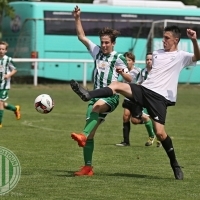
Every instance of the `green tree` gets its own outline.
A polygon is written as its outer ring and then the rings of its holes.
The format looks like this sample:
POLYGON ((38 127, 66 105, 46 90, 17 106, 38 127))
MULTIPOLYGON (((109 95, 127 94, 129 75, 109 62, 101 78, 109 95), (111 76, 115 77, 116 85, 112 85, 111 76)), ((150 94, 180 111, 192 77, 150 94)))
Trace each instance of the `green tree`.
POLYGON ((2 37, 2 33, 1 28, 4 15, 5 16, 10 16, 12 19, 14 16, 14 11, 13 7, 9 6, 8 2, 9 4, 8 0, 0 0, 0 40, 2 37))

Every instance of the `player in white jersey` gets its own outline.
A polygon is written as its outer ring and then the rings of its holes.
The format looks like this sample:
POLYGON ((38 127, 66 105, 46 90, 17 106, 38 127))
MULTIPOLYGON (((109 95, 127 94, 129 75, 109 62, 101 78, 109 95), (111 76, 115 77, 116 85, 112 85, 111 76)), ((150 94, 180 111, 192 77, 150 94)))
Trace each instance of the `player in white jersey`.
MULTIPOLYGON (((130 119, 133 124, 137 125, 138 124, 144 124, 146 129, 148 133, 148 140, 145 144, 145 146, 151 146, 156 138, 153 126, 153 124, 149 116, 147 111, 137 104, 127 98, 125 98, 122 105, 124 109, 123 120, 123 140, 121 143, 117 143, 116 146, 124 147, 126 146, 130 146, 130 136, 129 138, 131 126, 130 125, 130 119)), ((138 68, 134 67, 135 61, 135 57, 132 53, 128 52, 127 52, 123 55, 126 57, 131 76, 132 74, 132 78, 133 76, 132 83, 136 83, 141 84, 147 77, 152 67, 152 53, 147 53, 146 56, 146 67, 143 69, 138 68)), ((160 141, 157 140, 157 147, 160 147, 161 145, 160 141)))
POLYGON ((72 88, 81 98, 82 100, 87 101, 92 98, 96 98, 105 97, 111 96, 116 93, 119 93, 132 100, 136 102, 143 107, 147 108, 149 114, 154 123, 156 134, 167 154, 170 160, 170 164, 173 171, 176 179, 181 180, 183 179, 183 173, 181 167, 180 167, 176 158, 174 149, 171 138, 167 134, 164 127, 165 123, 167 107, 175 105, 177 96, 177 90, 178 80, 180 72, 184 67, 188 66, 195 65, 198 60, 200 60, 200 50, 198 44, 196 31, 189 29, 186 30, 187 36, 191 39, 194 53, 191 53, 180 50, 178 50, 178 45, 181 35, 180 30, 176 25, 170 26, 164 28, 163 35, 163 49, 158 50, 153 52, 153 60, 152 69, 147 79, 140 85, 130 83, 130 84, 115 82, 111 83, 108 87, 101 89, 90 91, 85 90, 85 89, 78 85, 77 86, 76 90, 72 88))
POLYGON ((19 105, 15 106, 12 105, 7 103, 6 101, 8 98, 8 94, 10 87, 10 85, 11 77, 17 72, 16 67, 15 68, 13 61, 12 63, 12 58, 7 56, 6 54, 8 46, 8 43, 1 41, 0 44, 0 128, 2 127, 2 123, 4 112, 4 108, 8 110, 13 111, 16 117, 16 119, 20 119, 20 107, 19 105))
MULTIPOLYGON (((95 44, 86 37, 81 23, 80 14, 80 9, 77 5, 73 12, 73 17, 74 15, 78 39, 85 45, 93 58, 95 67, 94 74, 94 89, 104 88, 109 85, 109 84, 118 80, 119 74, 127 81, 131 81, 131 76, 125 71, 128 71, 127 65, 125 57, 121 54, 117 53, 114 49, 115 41, 120 32, 109 28, 103 28, 99 33, 100 38, 101 46, 95 44)), ((77 141, 79 146, 83 147, 83 152, 85 165, 77 172, 73 175, 79 176, 86 175, 90 176, 93 175, 92 158, 93 151, 94 147, 94 136, 97 129, 100 124, 105 118, 107 114, 115 110, 118 105, 119 101, 119 94, 115 94, 110 97, 104 98, 94 98, 89 102, 87 111, 86 116, 86 123, 84 128, 81 134, 73 133, 72 132, 71 137, 76 141, 77 141)), ((72 87, 74 82, 71 82, 72 87)))

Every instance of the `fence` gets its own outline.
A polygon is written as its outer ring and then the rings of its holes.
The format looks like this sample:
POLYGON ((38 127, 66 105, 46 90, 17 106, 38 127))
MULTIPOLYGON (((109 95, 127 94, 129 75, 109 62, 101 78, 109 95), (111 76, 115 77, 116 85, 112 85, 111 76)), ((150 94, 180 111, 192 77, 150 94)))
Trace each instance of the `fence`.
MULTIPOLYGON (((83 86, 86 86, 87 84, 87 63, 91 63, 95 62, 93 60, 77 59, 39 59, 23 58, 13 58, 13 61, 16 62, 28 62, 33 63, 34 68, 34 72, 33 81, 34 86, 37 86, 38 84, 38 62, 64 62, 79 63, 83 63, 83 86)), ((136 61, 137 64, 145 64, 145 61, 136 61)))

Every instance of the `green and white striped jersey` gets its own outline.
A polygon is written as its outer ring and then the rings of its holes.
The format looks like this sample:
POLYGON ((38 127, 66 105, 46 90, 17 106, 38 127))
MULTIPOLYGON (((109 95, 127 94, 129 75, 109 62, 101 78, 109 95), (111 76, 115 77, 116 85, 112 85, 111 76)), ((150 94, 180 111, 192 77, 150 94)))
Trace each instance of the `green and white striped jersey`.
POLYGON ((5 55, 4 54, 3 58, 0 58, 0 89, 10 89, 10 84, 11 78, 5 79, 4 80, 4 75, 7 74, 8 74, 13 70, 17 68, 15 67, 13 61, 12 63, 12 58, 5 55))
POLYGON ((138 73, 137 82, 138 84, 142 84, 147 78, 149 73, 148 74, 147 68, 143 68, 139 74, 138 73))
POLYGON ((94 89, 97 89, 108 86, 111 82, 119 80, 118 79, 119 75, 116 71, 115 66, 120 67, 123 69, 127 68, 127 63, 125 58, 122 54, 118 53, 115 51, 112 52, 108 55, 104 55, 102 52, 100 47, 95 44, 91 41, 89 41, 89 51, 94 60, 95 69, 94 70, 94 89))

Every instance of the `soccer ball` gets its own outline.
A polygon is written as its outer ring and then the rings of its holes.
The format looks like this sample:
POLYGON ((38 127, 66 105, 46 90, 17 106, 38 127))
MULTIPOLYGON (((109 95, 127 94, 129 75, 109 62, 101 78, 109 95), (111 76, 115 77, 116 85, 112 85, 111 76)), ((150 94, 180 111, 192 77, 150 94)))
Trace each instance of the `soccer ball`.
POLYGON ((54 106, 54 102, 50 95, 46 94, 42 94, 38 96, 37 96, 34 103, 35 108, 39 113, 46 114, 51 112, 54 106))

